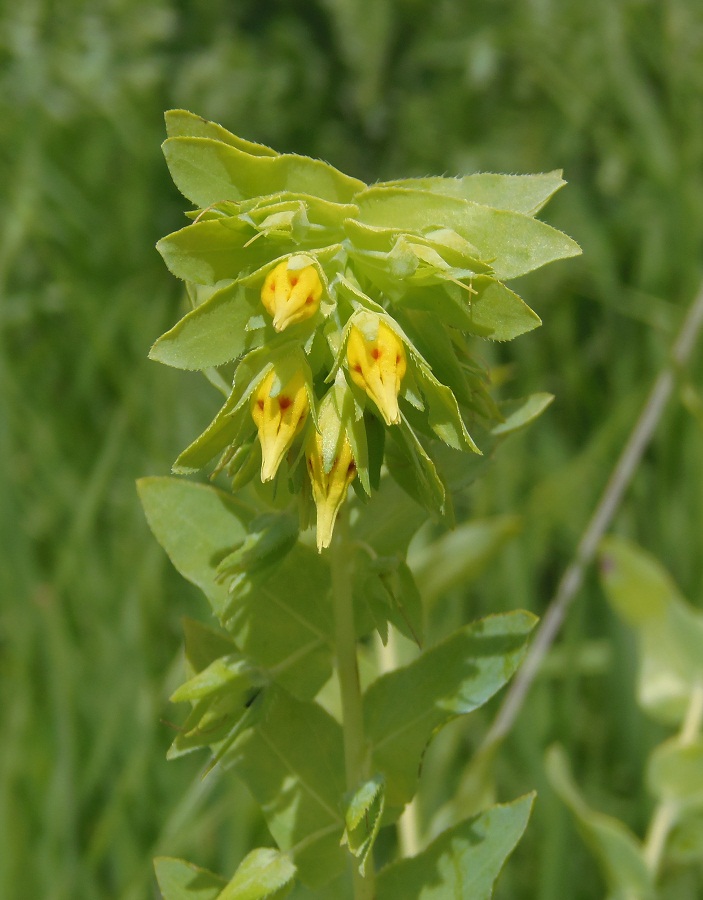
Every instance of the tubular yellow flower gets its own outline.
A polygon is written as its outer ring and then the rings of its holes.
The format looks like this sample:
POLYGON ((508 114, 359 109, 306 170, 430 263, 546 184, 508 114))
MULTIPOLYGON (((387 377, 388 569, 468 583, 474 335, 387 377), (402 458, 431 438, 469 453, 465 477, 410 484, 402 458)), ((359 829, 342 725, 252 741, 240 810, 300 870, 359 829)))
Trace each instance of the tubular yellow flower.
POLYGON ((261 292, 261 299, 265 308, 273 318, 273 325, 276 331, 280 332, 290 325, 304 320, 314 315, 318 308, 323 289, 317 270, 312 265, 299 269, 289 270, 287 260, 274 268, 266 277, 261 292))
POLYGON ((343 433, 330 472, 325 473, 323 462, 322 436, 316 432, 310 440, 306 454, 308 471, 312 486, 313 496, 317 511, 317 546, 319 551, 328 547, 331 541, 337 514, 346 497, 349 486, 356 475, 356 466, 349 441, 343 433))
POLYGON ((273 479, 285 454, 302 428, 309 408, 308 396, 303 375, 298 373, 286 383, 276 397, 269 396, 277 373, 273 369, 253 394, 251 404, 252 418, 257 426, 262 453, 261 481, 266 482, 273 479))
POLYGON ((398 406, 398 396, 407 365, 404 346, 396 334, 383 321, 379 321, 377 338, 373 341, 367 340, 359 328, 355 325, 351 327, 347 345, 347 359, 350 374, 355 384, 364 390, 375 403, 388 426, 400 423, 400 412, 398 406))

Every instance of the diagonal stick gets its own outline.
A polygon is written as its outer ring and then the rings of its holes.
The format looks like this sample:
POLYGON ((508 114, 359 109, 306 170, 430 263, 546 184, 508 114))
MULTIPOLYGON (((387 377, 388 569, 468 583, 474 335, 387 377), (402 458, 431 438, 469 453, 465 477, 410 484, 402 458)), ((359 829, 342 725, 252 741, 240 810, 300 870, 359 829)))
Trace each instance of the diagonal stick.
POLYGON ((689 360, 703 322, 703 283, 690 305, 673 345, 669 363, 660 372, 577 547, 574 557, 564 572, 525 659, 509 689, 494 721, 478 751, 482 753, 497 745, 507 736, 517 717, 545 656, 557 636, 559 631, 583 581, 585 570, 592 561, 599 543, 617 510, 624 494, 655 431, 672 392, 677 374, 689 360))

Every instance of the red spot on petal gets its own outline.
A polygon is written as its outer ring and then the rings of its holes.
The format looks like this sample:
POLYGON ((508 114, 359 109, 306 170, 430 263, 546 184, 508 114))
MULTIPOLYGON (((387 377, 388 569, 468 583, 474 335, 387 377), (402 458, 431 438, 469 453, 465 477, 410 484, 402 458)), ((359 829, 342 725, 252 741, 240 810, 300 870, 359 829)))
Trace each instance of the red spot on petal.
POLYGON ((298 281, 299 280, 295 277, 294 277, 290 279, 290 283, 291 287, 295 287, 297 285, 298 281))
POLYGON ((305 305, 310 305, 314 302, 314 298, 312 296, 308 296, 305 302, 307 304, 305 305))
POLYGON ((378 348, 373 348, 371 351, 371 357, 375 360, 377 360, 381 355, 381 350, 378 348))
POLYGON ((281 395, 278 399, 279 406, 282 411, 288 408, 292 403, 292 399, 286 396, 281 395))
POLYGON ((258 399, 257 401, 257 405, 260 410, 263 410, 264 408, 264 400, 262 399, 258 399))
POLYGON ((348 466, 347 470, 347 474, 356 471, 356 464, 354 460, 351 460, 351 461, 348 466))
POLYGON ((360 374, 362 373, 362 368, 360 364, 359 364, 352 366, 353 371, 354 371, 360 374))
POLYGON ((400 363, 401 358, 400 355, 397 355, 396 358, 396 365, 400 363))

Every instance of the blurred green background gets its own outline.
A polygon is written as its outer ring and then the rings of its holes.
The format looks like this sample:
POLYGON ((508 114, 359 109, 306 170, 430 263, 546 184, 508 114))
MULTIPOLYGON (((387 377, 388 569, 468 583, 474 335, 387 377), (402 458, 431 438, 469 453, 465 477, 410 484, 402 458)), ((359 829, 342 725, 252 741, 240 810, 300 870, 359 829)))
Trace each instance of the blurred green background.
MULTIPOLYGON (((550 389, 558 400, 531 430, 508 441, 486 478, 472 489, 472 516, 519 513, 523 527, 473 585, 454 589, 445 602, 469 617, 519 606, 542 611, 592 509, 703 272, 703 7, 698 0, 287 0, 101 0, 0 0, 0 542, 0 896, 5 900, 136 900, 155 896, 150 857, 164 851, 229 874, 253 841, 266 841, 266 831, 244 789, 222 776, 199 777, 205 760, 195 757, 167 763, 163 757, 181 713, 166 702, 181 673, 181 616, 208 617, 205 601, 176 575, 147 531, 133 486, 136 476, 167 473, 175 456, 207 422, 218 401, 204 381, 147 362, 148 347, 184 308, 181 292, 153 248, 157 238, 181 226, 187 204, 172 186, 160 153, 164 108, 186 107, 248 138, 325 159, 363 180, 478 171, 533 172, 563 167, 569 186, 550 204, 545 217, 580 241, 585 256, 521 280, 516 288, 544 319, 544 328, 505 347, 485 344, 485 361, 508 366, 504 395, 550 389)), ((496 797, 504 801, 536 786, 541 794, 530 827, 500 882, 500 898, 602 898, 604 888, 567 814, 544 780, 543 749, 555 739, 566 744, 580 784, 591 801, 642 833, 653 805, 642 785, 642 764, 662 734, 633 705, 633 640, 609 612, 593 577, 569 617, 561 650, 549 662, 496 765, 496 797)), ((618 516, 617 527, 656 553, 699 606, 703 581, 703 499, 701 365, 696 362, 683 380, 618 516)), ((451 731, 434 752, 445 773, 422 794, 427 818, 455 789, 496 705, 451 731)), ((672 898, 701 897, 695 872, 671 872, 672 898)))

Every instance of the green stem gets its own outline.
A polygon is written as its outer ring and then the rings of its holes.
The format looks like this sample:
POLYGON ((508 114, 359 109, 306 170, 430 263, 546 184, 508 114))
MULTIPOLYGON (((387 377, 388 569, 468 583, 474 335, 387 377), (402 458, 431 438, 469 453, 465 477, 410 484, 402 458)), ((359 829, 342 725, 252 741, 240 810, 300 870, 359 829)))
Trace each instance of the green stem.
MULTIPOLYGON (((369 776, 369 763, 364 731, 362 700, 358 671, 352 588, 352 548, 346 511, 343 507, 339 514, 330 551, 333 602, 334 608, 336 657, 341 696, 346 785, 350 792, 356 791, 369 776)), ((358 865, 354 863, 354 900, 375 900, 375 873, 371 856, 367 861, 364 876, 359 872, 358 865)))

